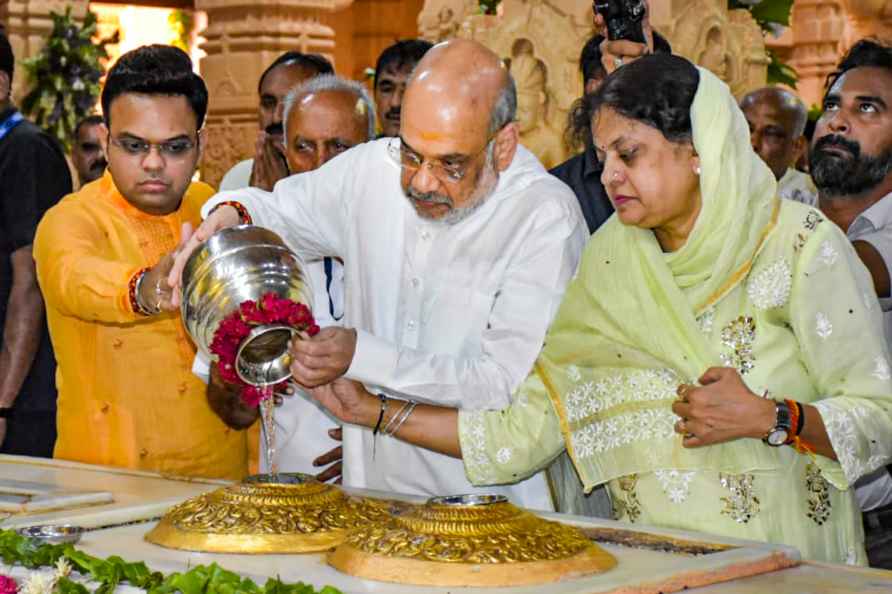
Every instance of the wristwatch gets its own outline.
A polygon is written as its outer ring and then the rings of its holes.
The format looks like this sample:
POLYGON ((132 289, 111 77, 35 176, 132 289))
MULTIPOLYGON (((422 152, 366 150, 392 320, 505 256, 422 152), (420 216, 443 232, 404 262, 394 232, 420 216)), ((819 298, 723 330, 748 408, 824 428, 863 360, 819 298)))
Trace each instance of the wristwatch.
POLYGON ((776 401, 776 418, 775 425, 767 434, 763 439, 763 442, 772 447, 778 447, 784 445, 787 441, 792 428, 791 423, 791 412, 788 404, 784 401, 776 401))

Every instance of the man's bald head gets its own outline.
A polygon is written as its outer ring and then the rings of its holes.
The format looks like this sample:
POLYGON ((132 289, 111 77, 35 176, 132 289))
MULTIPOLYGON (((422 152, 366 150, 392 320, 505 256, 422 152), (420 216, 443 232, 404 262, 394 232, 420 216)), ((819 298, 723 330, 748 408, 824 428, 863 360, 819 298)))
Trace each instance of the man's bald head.
POLYGON ((450 220, 457 210, 481 204, 498 177, 512 162, 517 146, 518 132, 514 123, 517 99, 513 81, 499 57, 481 44, 469 40, 455 39, 434 46, 417 65, 409 81, 403 103, 400 131, 403 171, 402 185, 408 196, 428 196, 451 208, 426 204, 423 199, 414 200, 413 204, 421 215, 428 218, 450 220), (413 162, 424 162, 419 166, 412 166, 413 162))
POLYGON ((455 39, 434 46, 417 65, 409 82, 404 105, 432 111, 439 122, 445 126, 440 130, 444 131, 472 128, 483 138, 491 135, 514 118, 516 107, 516 93, 513 82, 502 60, 489 49, 479 43, 462 39, 455 39))
POLYGON ((740 105, 750 126, 752 147, 773 171, 777 179, 781 178, 796 161, 806 145, 804 134, 808 116, 807 110, 804 104, 794 93, 778 87, 765 87, 747 94, 741 101, 740 105))
POLYGON ((745 110, 749 106, 764 104, 776 111, 785 115, 791 122, 793 126, 792 133, 796 136, 803 135, 807 124, 808 116, 808 111, 802 100, 795 94, 785 89, 778 87, 764 87, 747 94, 741 101, 741 108, 745 110))

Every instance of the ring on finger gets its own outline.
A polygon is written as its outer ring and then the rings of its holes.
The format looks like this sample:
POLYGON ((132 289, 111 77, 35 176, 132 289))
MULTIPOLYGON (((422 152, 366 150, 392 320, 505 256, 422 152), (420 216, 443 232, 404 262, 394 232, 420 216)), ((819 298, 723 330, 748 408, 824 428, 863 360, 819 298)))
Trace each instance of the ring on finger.
POLYGON ((623 59, 622 57, 614 57, 613 60, 615 68, 619 68, 624 65, 623 59))

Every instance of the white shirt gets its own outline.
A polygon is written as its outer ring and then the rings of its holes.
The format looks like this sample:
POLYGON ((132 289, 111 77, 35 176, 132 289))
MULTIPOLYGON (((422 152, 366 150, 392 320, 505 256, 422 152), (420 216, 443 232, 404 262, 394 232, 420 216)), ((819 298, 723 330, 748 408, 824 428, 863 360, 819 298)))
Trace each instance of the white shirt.
MULTIPOLYGON (((357 350, 347 375, 389 395, 472 409, 507 407, 514 390, 527 375, 576 266, 588 234, 578 203, 569 188, 548 173, 530 152, 520 146, 510 167, 502 173, 494 193, 470 217, 452 226, 420 218, 401 190, 399 166, 387 154, 387 138, 353 148, 314 171, 280 180, 271 195, 255 188, 215 196, 204 207, 203 214, 226 199, 242 202, 256 223, 274 230, 306 258, 337 256, 345 262, 345 325, 358 329, 357 350)), ((515 486, 475 488, 467 481, 461 461, 379 435, 374 459, 372 432, 349 426, 344 433, 345 485, 425 495, 443 495, 478 491, 504 493, 520 505, 541 509, 553 508, 543 472, 515 486)))
MULTIPOLYGON (((881 256, 888 271, 892 274, 892 194, 889 194, 858 215, 847 231, 847 236, 850 241, 864 241, 874 247, 881 256)), ((892 503, 892 477, 884 467, 861 478, 856 485, 856 497, 862 510, 869 511, 892 503)), ((887 345, 892 351, 892 297, 878 299, 883 313, 884 330, 887 345)))
POLYGON ((229 191, 250 187, 250 179, 253 167, 253 159, 247 159, 237 163, 225 173, 219 184, 219 191, 229 191))
POLYGON ((790 167, 778 182, 778 193, 782 198, 799 202, 817 208, 818 200, 818 192, 809 174, 800 171, 792 167, 790 167))

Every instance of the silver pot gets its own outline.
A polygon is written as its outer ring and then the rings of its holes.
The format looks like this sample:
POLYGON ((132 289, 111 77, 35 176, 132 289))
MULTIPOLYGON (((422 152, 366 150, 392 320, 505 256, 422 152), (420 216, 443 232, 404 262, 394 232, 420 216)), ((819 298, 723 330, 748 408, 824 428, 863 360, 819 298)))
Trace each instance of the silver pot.
MULTIPOLYGON (((278 235, 268 229, 247 225, 221 229, 189 256, 181 277, 183 294, 181 312, 185 327, 198 348, 209 360, 214 360, 210 348, 215 333, 222 320, 237 309, 246 300, 259 300, 262 295, 271 292, 312 308, 312 292, 307 285, 302 263, 278 235)), ((290 378, 290 358, 287 346, 295 332, 291 327, 280 325, 262 325, 254 328, 239 346, 236 362, 236 372, 242 380, 252 385, 265 387, 290 378)))

